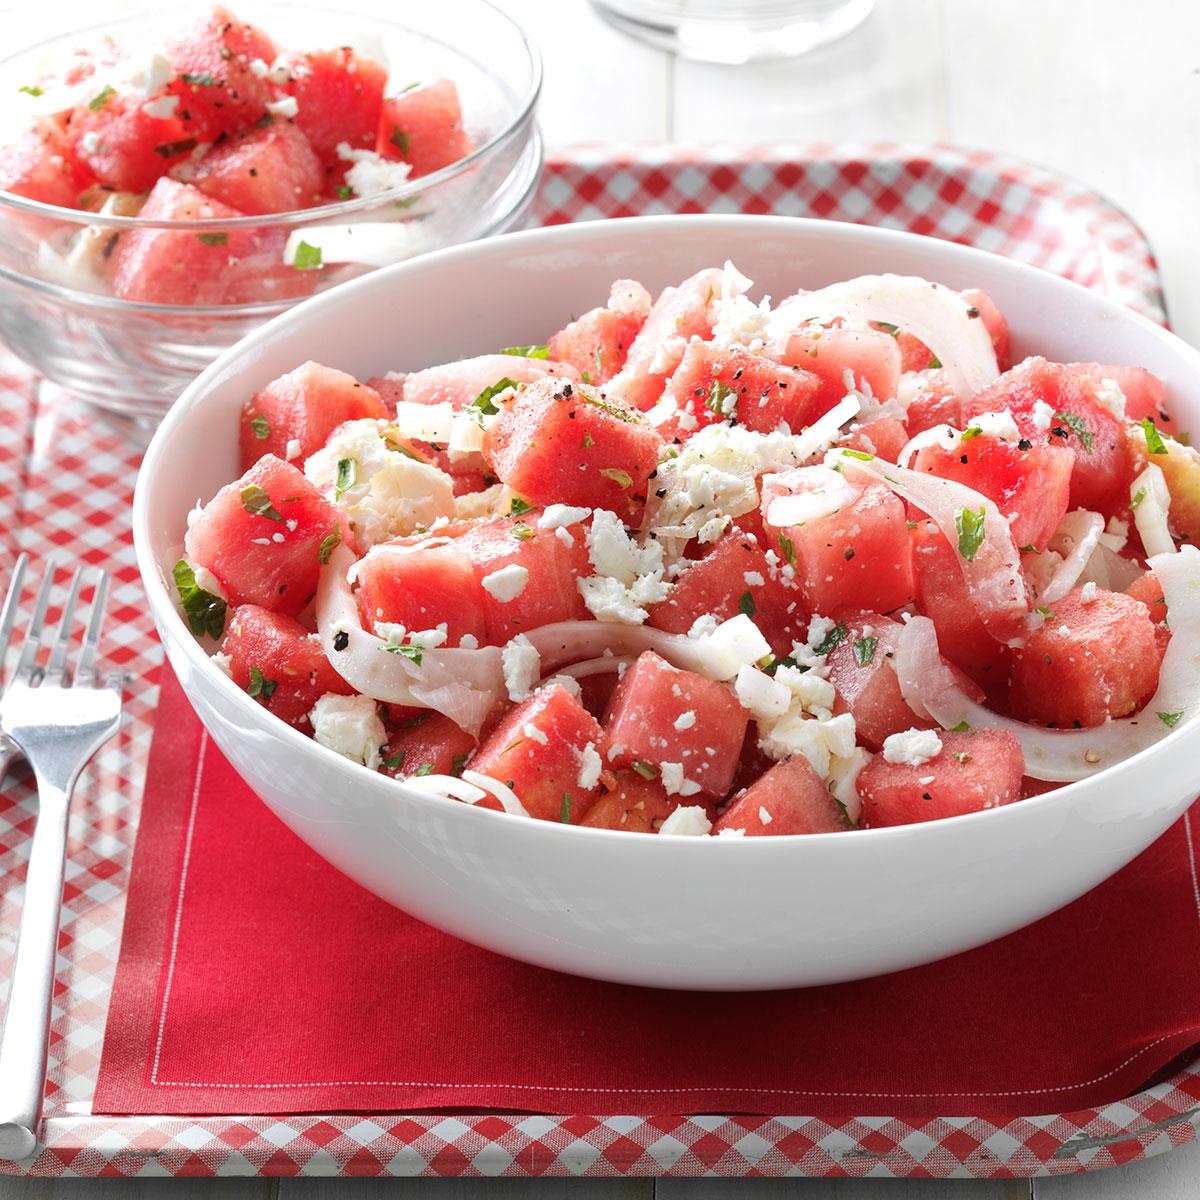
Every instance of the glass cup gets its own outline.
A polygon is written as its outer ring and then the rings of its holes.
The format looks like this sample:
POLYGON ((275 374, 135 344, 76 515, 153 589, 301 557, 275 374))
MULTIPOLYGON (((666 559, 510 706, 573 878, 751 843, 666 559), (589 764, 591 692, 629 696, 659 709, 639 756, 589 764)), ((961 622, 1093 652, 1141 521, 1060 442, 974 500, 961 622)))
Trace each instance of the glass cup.
POLYGON ((799 56, 847 35, 864 21, 874 6, 874 0, 675 0, 591 0, 594 7, 606 20, 627 34, 690 59, 726 64, 799 56))

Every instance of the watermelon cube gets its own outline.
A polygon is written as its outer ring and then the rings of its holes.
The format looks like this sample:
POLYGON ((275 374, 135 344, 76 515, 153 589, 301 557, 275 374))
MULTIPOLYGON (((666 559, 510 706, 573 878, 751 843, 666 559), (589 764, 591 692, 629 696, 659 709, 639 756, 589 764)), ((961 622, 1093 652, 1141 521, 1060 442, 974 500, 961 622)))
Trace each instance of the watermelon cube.
POLYGON ((558 503, 606 508, 630 522, 636 519, 645 505, 650 477, 656 469, 661 445, 659 434, 638 411, 587 385, 546 378, 522 388, 485 433, 484 454, 494 473, 514 490, 536 504, 558 503))
POLYGON ((476 745, 475 736, 461 729, 453 720, 442 714, 427 711, 416 716, 406 718, 392 734, 381 755, 381 771, 395 778, 419 777, 430 774, 460 775, 476 745))
MULTIPOLYGON (((122 234, 113 255, 112 280, 115 293, 122 299, 169 305, 223 305, 292 298, 311 290, 313 280, 281 263, 284 241, 281 230, 234 230, 195 232, 166 228, 139 228, 122 234)), ((245 215, 189 185, 164 177, 157 181, 139 215, 145 220, 174 221, 235 218, 245 215)))
POLYGON ((832 408, 853 388, 865 392, 881 402, 896 396, 901 370, 901 352, 891 334, 873 329, 811 326, 803 327, 790 335, 781 360, 787 365, 800 367, 819 378, 820 385, 813 402, 814 418, 832 408))
POLYGON ((966 423, 963 414, 963 402, 953 387, 946 372, 941 369, 923 371, 918 375, 909 378, 913 389, 906 408, 905 423, 911 437, 939 425, 947 425, 960 430, 966 423))
POLYGON ((310 730, 309 714, 318 699, 328 693, 351 695, 354 689, 331 667, 317 636, 291 617, 253 604, 243 604, 234 610, 219 650, 229 656, 230 674, 234 681, 266 708, 294 727, 310 730))
POLYGON ((1113 380, 1121 390, 1125 400, 1125 415, 1129 420, 1140 421, 1149 417, 1165 432, 1174 434, 1177 426, 1167 407, 1165 386, 1159 378, 1144 368, 1106 366, 1101 369, 1101 377, 1113 380))
POLYGON ((208 152, 199 162, 192 177, 192 183, 206 194, 246 214, 280 213, 308 207, 319 200, 325 181, 325 170, 301 129, 285 122, 258 129, 227 141, 208 152))
POLYGON ((704 340, 711 337, 715 318, 713 302, 719 294, 722 273, 719 269, 707 268, 690 277, 675 287, 668 287, 658 297, 629 349, 623 368, 612 380, 611 393, 633 408, 644 410, 650 408, 661 396, 668 379, 682 359, 687 341, 694 337, 704 340))
POLYGON ((782 366, 773 360, 741 350, 721 349, 709 342, 695 341, 688 344, 681 361, 664 389, 663 400, 673 400, 678 409, 659 429, 665 440, 685 441, 695 429, 721 422, 740 424, 755 432, 770 433, 784 426, 796 433, 821 415, 817 397, 821 385, 817 377, 799 368, 782 366))
POLYGON ((1166 602, 1162 586, 1155 572, 1148 570, 1132 582, 1125 590, 1125 594, 1137 600, 1147 607, 1152 622, 1159 624, 1165 621, 1167 614, 1166 602))
POLYGON ((470 558, 475 574, 477 603, 481 603, 486 640, 492 644, 502 644, 518 634, 560 621, 588 619, 588 612, 576 580, 592 573, 585 539, 580 528, 561 537, 556 530, 538 528, 536 511, 521 517, 500 518, 481 523, 462 539, 462 546, 470 558), (526 573, 524 579, 506 586, 507 577, 515 568, 526 573))
POLYGON ((911 728, 931 727, 932 723, 917 716, 904 700, 892 662, 901 626, 899 622, 875 612, 846 612, 839 615, 839 628, 844 628, 845 634, 827 655, 828 677, 837 691, 836 712, 848 711, 854 716, 858 743, 878 752, 887 737, 911 728))
POLYGON ((648 625, 673 633, 686 633, 699 617, 709 614, 722 621, 744 613, 748 614, 779 656, 789 653, 793 642, 803 639, 809 615, 791 572, 777 555, 771 562, 754 536, 734 528, 718 540, 704 557, 692 562, 677 578, 667 599, 649 608, 648 625))
POLYGON ((90 101, 73 111, 68 126, 68 135, 74 155, 99 182, 121 191, 140 192, 150 189, 170 168, 188 157, 197 145, 197 140, 187 132, 176 117, 155 117, 146 112, 139 98, 132 94, 106 96, 102 90, 90 101))
POLYGON ((548 348, 551 359, 571 364, 586 382, 599 386, 613 378, 624 367, 629 349, 645 322, 651 307, 651 296, 641 284, 632 280, 617 280, 612 286, 607 307, 592 309, 573 321, 549 339, 548 348))
POLYGON ((430 84, 406 91, 382 102, 379 116, 376 149, 382 157, 409 162, 412 179, 433 173, 469 155, 475 148, 473 141, 463 130, 461 105, 456 85, 450 79, 440 79, 430 84))
POLYGON ((190 523, 184 543, 189 560, 208 569, 219 581, 230 600, 237 604, 253 604, 294 617, 310 603, 316 591, 322 542, 341 529, 338 511, 290 464, 268 454, 239 479, 223 488, 190 523))
POLYGON ((898 417, 888 413, 863 422, 851 425, 847 434, 837 440, 837 445, 876 456, 894 464, 909 441, 909 435, 904 422, 898 417))
POLYGON ((275 56, 274 45, 264 32, 235 18, 224 6, 217 6, 181 37, 168 44, 167 51, 176 76, 167 87, 167 93, 178 98, 176 114, 187 134, 201 141, 210 141, 247 129, 263 118, 272 95, 267 81, 251 67, 256 60, 269 64, 275 56))
POLYGON ((1010 336, 1007 321, 986 292, 981 289, 971 288, 960 293, 970 306, 967 316, 972 317, 978 314, 990 336, 997 361, 998 369, 1004 373, 1011 368, 1010 336))
POLYGON ((1096 589, 1094 598, 1086 600, 1080 587, 1052 604, 1052 614, 1015 654, 1009 697, 1011 711, 1028 721, 1059 728, 1091 728, 1138 711, 1157 687, 1162 651, 1147 605, 1129 595, 1096 589))
POLYGON ((719 834, 724 830, 740 830, 747 836, 771 836, 839 832, 851 829, 852 825, 845 813, 806 758, 796 755, 773 766, 733 802, 715 824, 713 834, 719 834))
POLYGON ((670 792, 675 767, 681 767, 685 790, 688 784, 696 785, 702 793, 715 799, 726 795, 736 771, 749 717, 728 687, 689 671, 677 669, 651 651, 646 651, 626 670, 611 698, 604 724, 614 750, 613 761, 622 766, 633 766, 644 773, 660 773, 670 792))
POLYGON ((928 521, 919 521, 911 532, 918 608, 933 621, 941 655, 959 668, 995 700, 1006 694, 1013 656, 1009 648, 989 635, 970 596, 962 571, 962 558, 937 526, 928 521))
POLYGON ((912 464, 916 469, 964 484, 992 500, 1009 523, 1015 544, 1042 552, 1054 535, 1067 510, 1076 451, 1064 445, 1050 445, 1026 439, 1016 442, 984 433, 965 439, 951 449, 937 442, 919 449, 912 464))
POLYGON ((590 754, 597 754, 607 767, 606 742, 603 730, 567 688, 557 684, 541 688, 507 713, 470 761, 471 769, 507 784, 521 800, 532 818, 580 824, 602 792, 600 780, 592 781, 589 762, 590 754))
POLYGON ((344 422, 368 418, 385 419, 388 413, 378 393, 344 372, 310 361, 273 380, 247 401, 241 413, 239 439, 243 471, 266 454, 301 464, 312 454, 323 447, 330 434, 344 422))
POLYGON ((13 143, 0 147, 0 190, 43 203, 72 208, 77 207, 79 194, 93 182, 93 174, 75 155, 68 139, 55 127, 39 126, 24 132, 13 143))
POLYGON ((281 65, 289 75, 282 89, 296 99, 298 110, 294 120, 308 139, 313 149, 327 166, 344 166, 337 153, 338 144, 345 143, 354 150, 374 150, 388 70, 374 60, 357 55, 348 46, 335 49, 287 54, 281 65))
POLYGON ((485 390, 497 388, 505 379, 514 384, 531 383, 550 375, 575 380, 578 374, 571 365, 518 355, 489 354, 436 366, 409 374, 403 380, 402 398, 409 402, 423 404, 449 403, 457 410, 470 406, 485 390))
POLYGON ((372 632, 377 622, 397 623, 412 631, 434 629, 445 623, 448 646, 457 646, 467 635, 481 644, 487 639, 481 590, 468 554, 456 541, 443 542, 438 538, 419 545, 404 545, 402 540, 373 547, 357 564, 358 600, 364 628, 372 632))
POLYGON ((1011 411, 1027 440, 1069 447, 1076 452, 1070 483, 1069 506, 1110 513, 1127 500, 1130 476, 1125 454, 1123 422, 1099 400, 1104 378, 1111 378, 1111 368, 1092 363, 1052 363, 1040 358, 1029 358, 971 397, 963 411, 968 420, 983 413, 1011 411))
POLYGON ((974 731, 938 733, 942 749, 937 755, 921 763, 889 762, 882 753, 871 760, 858 775, 857 789, 863 805, 860 828, 895 826, 963 815, 1011 803, 1021 798, 1024 761, 1020 743, 1013 733, 1003 730, 983 729, 974 731))
POLYGON ((761 509, 768 534, 783 538, 789 560, 794 558, 796 578, 810 612, 826 615, 848 607, 888 613, 912 601, 915 593, 905 505, 888 489, 879 484, 859 485, 823 467, 805 467, 763 478, 761 509), (842 506, 799 524, 777 526, 771 522, 772 503, 781 496, 813 494, 813 513, 820 513, 824 498, 828 498, 827 507, 842 506))
POLYGON ((654 779, 647 780, 631 769, 622 769, 615 772, 611 788, 595 801, 580 824, 586 827, 629 832, 653 833, 678 805, 678 797, 668 797, 661 783, 654 779))

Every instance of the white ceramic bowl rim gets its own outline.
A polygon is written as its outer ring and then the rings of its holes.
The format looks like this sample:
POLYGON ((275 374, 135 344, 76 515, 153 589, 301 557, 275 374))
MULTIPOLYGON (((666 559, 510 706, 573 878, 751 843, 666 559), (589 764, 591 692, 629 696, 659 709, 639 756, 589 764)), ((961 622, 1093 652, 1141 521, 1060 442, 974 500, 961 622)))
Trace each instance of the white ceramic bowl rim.
MULTIPOLYGON (((372 210, 381 205, 418 197, 444 182, 468 171, 511 137, 529 117, 537 103, 543 82, 543 64, 539 50, 520 24, 490 0, 469 0, 489 10, 516 33, 528 57, 530 83, 523 95, 518 98, 516 110, 505 125, 470 154, 437 171, 376 195, 275 214, 249 215, 226 219, 148 220, 135 216, 100 215, 38 201, 0 190, 0 206, 44 217, 118 231, 125 229, 167 229, 190 232, 234 230, 309 224, 316 221, 372 210)), ((103 31, 112 21, 107 21, 73 31, 63 30, 57 36, 75 31, 81 35, 103 31)), ((34 43, 0 59, 0 68, 11 59, 36 49, 41 43, 34 43)))
MULTIPOLYGON (((192 667, 219 681, 249 717, 262 708, 214 664, 188 628, 151 552, 146 480, 155 474, 176 426, 203 400, 207 388, 229 369, 230 364, 288 331, 290 324, 306 321, 318 307, 328 309, 330 317, 359 291, 382 288, 415 266, 427 267, 477 253, 480 243, 468 243, 436 251, 347 282, 302 302, 259 328, 217 358, 185 389, 158 429, 145 454, 134 497, 133 526, 138 565, 155 615, 170 624, 192 667)), ((632 845, 658 841, 685 848, 710 843, 742 847, 732 853, 771 854, 800 840, 832 854, 869 836, 879 848, 885 840, 920 838, 926 826, 937 826, 1013 822, 1062 801, 1066 792, 1073 797, 1102 777, 1107 780, 1139 768, 1141 763, 1182 738, 1200 742, 1200 721, 1191 721, 1167 733, 1159 742, 1091 777, 1009 805, 925 823, 833 833, 736 838, 668 836, 589 828, 531 819, 540 836, 571 838, 617 838, 632 845)), ((1160 326, 1123 305, 1053 273, 977 249, 905 232, 814 219, 770 216, 698 215, 621 218, 622 227, 662 230, 665 237, 680 221, 708 223, 718 247, 721 229, 756 223, 766 235, 802 226, 814 231, 836 225, 840 236, 912 246, 915 242, 945 248, 957 258, 1004 265, 1003 270, 1036 274, 1067 295, 1074 294, 1118 320, 1137 323, 1153 336, 1183 350, 1200 377, 1200 353, 1160 326)), ((612 221, 590 221, 507 234, 487 241, 488 246, 506 245, 514 254, 550 238, 568 240, 576 232, 586 238, 588 230, 612 221)), ((380 777, 378 772, 344 758, 279 720, 277 734, 300 753, 314 753, 348 771, 347 779, 380 777)), ((461 819, 509 822, 523 818, 412 790, 395 780, 397 795, 409 803, 441 806, 452 804, 463 810, 461 819)), ((687 849, 668 851, 665 846, 657 853, 695 853, 687 849)), ((718 248, 714 261, 723 257, 718 248)))

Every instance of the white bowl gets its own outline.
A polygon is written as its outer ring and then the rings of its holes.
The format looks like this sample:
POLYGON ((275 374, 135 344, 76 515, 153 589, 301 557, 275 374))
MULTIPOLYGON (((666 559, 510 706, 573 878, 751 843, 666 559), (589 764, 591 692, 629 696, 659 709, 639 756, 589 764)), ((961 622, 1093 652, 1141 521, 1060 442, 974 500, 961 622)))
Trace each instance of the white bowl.
POLYGON ((599 222, 526 232, 441 251, 341 286, 284 314, 225 353, 188 388, 156 434, 138 480, 134 520, 139 565, 168 658, 214 741, 284 823, 342 871, 397 906, 467 941, 546 967, 619 982, 679 988, 741 990, 830 983, 911 967, 979 945, 1035 921, 1082 894, 1127 863, 1181 815, 1200 786, 1200 724, 1180 728, 1151 749, 1087 781, 1001 809, 922 825, 816 836, 717 840, 618 833, 526 820, 422 795, 338 756, 276 720, 213 666, 176 611, 168 581, 192 506, 238 475, 238 410, 255 389, 309 357, 364 377, 543 339, 574 314, 601 302, 614 277, 637 277, 653 290, 729 257, 773 297, 868 272, 916 273, 958 288, 984 287, 1010 321, 1016 355, 1140 365, 1162 376, 1184 425, 1200 425, 1200 354, 1164 330, 1099 295, 1028 266, 946 242, 866 227, 786 218, 685 216, 599 222))

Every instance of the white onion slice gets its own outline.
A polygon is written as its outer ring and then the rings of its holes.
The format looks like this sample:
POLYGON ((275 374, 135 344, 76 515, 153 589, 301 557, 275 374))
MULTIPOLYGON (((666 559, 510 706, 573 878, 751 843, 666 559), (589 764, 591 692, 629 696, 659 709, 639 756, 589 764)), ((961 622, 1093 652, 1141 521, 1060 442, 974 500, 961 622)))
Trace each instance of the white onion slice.
POLYGON ((556 671, 544 676, 538 686, 549 682, 556 677, 567 676, 576 680, 604 674, 614 673, 632 664, 635 660, 635 655, 609 655, 589 659, 561 667, 556 671))
POLYGON ((1131 505, 1136 526, 1147 556, 1172 553, 1176 547, 1169 530, 1168 517, 1170 494, 1164 475, 1160 467, 1151 463, 1142 470, 1130 486, 1131 505))
POLYGON ((1027 775, 1044 781, 1067 782, 1087 778, 1148 747, 1200 715, 1200 661, 1195 648, 1200 642, 1200 549, 1185 544, 1178 552, 1153 556, 1147 563, 1162 584, 1173 635, 1163 660, 1157 690, 1140 712, 1089 730, 1054 730, 1026 724, 996 714, 967 696, 940 655, 933 623, 923 616, 910 619, 898 637, 895 662, 905 701, 918 700, 944 728, 952 728, 964 721, 975 727, 1011 730, 1021 742, 1027 775), (1170 727, 1158 716, 1164 712, 1174 718, 1170 727))
POLYGON ((904 467, 910 467, 915 455, 926 446, 937 445, 947 450, 956 449, 961 440, 961 433, 949 424, 939 424, 921 432, 911 438, 901 451, 897 459, 897 464, 904 467))
POLYGON ((843 426, 861 412, 861 398, 856 394, 852 393, 847 395, 808 427, 793 436, 793 452, 796 463, 801 463, 812 455, 822 452, 836 440, 843 426))
MULTIPOLYGON (((768 507, 767 523, 775 527, 795 526, 836 514, 848 505, 857 494, 841 474, 829 472, 832 477, 829 487, 774 498, 768 507)), ((815 468, 803 468, 810 471, 815 468)))
POLYGON ((919 338, 940 361, 950 383, 959 398, 966 399, 998 378, 999 372, 990 336, 981 317, 968 317, 968 303, 954 290, 918 277, 889 274, 856 278, 784 300, 772 314, 768 328, 773 343, 781 346, 807 320, 826 321, 839 316, 858 322, 887 322, 919 338))
POLYGON ((412 790, 440 798, 450 799, 470 804, 476 804, 491 795, 498 800, 507 814, 529 817, 528 812, 514 792, 501 782, 476 772, 464 770, 462 778, 442 775, 412 776, 399 781, 412 790))
POLYGON ((841 453, 835 461, 887 487, 928 514, 955 548, 961 545, 955 516, 964 510, 976 513, 983 511, 983 535, 971 561, 959 554, 958 560, 972 600, 989 634, 1007 645, 1020 645, 1028 634, 1029 608, 1019 554, 1007 522, 992 501, 962 484, 935 475, 917 472, 873 458, 865 460, 855 454, 841 453))
POLYGON ((1049 546, 1064 557, 1038 596, 1038 605, 1049 605, 1067 595, 1076 584, 1099 543, 1099 539, 1105 528, 1104 518, 1099 514, 1079 509, 1065 515, 1049 546))
POLYGON ((1144 573, 1137 563, 1123 557, 1114 551, 1101 540, 1094 550, 1078 580, 1079 583, 1094 582, 1099 588, 1110 591, 1125 591, 1132 582, 1144 573))
POLYGON ((529 816, 528 812, 513 790, 503 783, 489 776, 470 770, 463 770, 463 779, 493 796, 500 802, 505 812, 514 815, 529 816))

